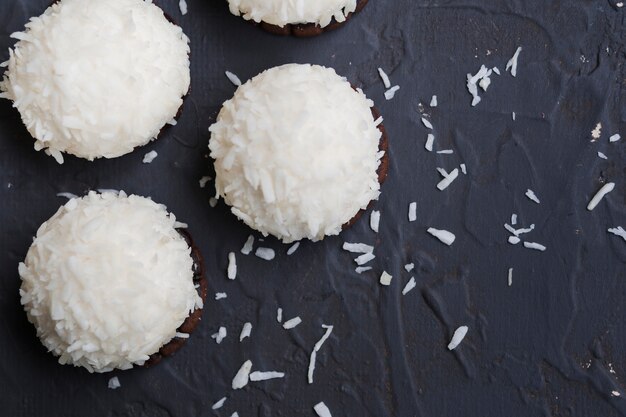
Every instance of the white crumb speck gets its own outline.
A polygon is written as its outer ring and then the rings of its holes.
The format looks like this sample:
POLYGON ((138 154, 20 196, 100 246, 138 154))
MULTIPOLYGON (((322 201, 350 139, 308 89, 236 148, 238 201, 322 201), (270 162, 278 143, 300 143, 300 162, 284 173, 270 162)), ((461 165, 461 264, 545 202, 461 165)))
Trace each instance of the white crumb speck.
POLYGON ((186 0, 179 0, 179 8, 182 15, 186 15, 188 12, 188 6, 186 0))
POLYGON ((375 259, 375 255, 371 252, 369 252, 361 255, 354 259, 357 265, 361 266, 375 259))
POLYGON ((286 321, 283 325, 283 328, 288 330, 294 328, 303 322, 299 316, 286 321))
POLYGON ((542 252, 546 250, 546 248, 544 245, 534 242, 529 242, 525 241, 524 243, 524 247, 531 249, 537 250, 542 252))
POLYGON ((282 308, 278 308, 277 311, 277 321, 278 323, 282 323, 283 317, 283 310, 282 308))
POLYGON ((385 91, 384 95, 386 100, 391 100, 394 98, 397 91, 401 88, 397 85, 394 86, 385 91))
POLYGON ((615 228, 610 228, 609 227, 608 232, 620 237, 622 237, 626 242, 626 231, 623 227, 619 226, 615 228))
POLYGON ((393 277, 390 274, 385 271, 384 270, 382 274, 380 277, 379 281, 381 285, 385 286, 389 286, 391 283, 393 277))
POLYGON ((322 328, 326 329, 325 333, 322 337, 315 345, 311 354, 309 363, 308 372, 307 376, 309 384, 312 384, 314 380, 314 372, 316 364, 316 359, 317 353, 325 342, 330 336, 332 332, 334 327, 331 325, 327 325, 323 324, 322 328))
POLYGON ((206 184, 212 179, 210 176, 204 176, 200 178, 199 182, 200 188, 205 188, 206 184))
POLYGON ((227 299, 227 293, 223 292, 219 292, 215 294, 215 300, 227 299))
POLYGON ((213 208, 217 206, 218 202, 218 199, 214 197, 211 197, 209 200, 209 206, 213 208))
POLYGON ((517 73, 518 61, 519 56, 522 50, 522 46, 518 47, 516 51, 510 60, 507 62, 505 70, 507 71, 510 70, 512 77, 516 77, 517 73))
POLYGON ((116 375, 115 377, 110 378, 108 382, 108 388, 114 390, 120 388, 121 386, 119 379, 116 375))
POLYGON ((433 134, 428 134, 427 139, 425 145, 425 149, 430 152, 432 152, 433 148, 434 141, 435 137, 433 134))
POLYGON ((289 256, 296 252, 300 245, 300 242, 295 242, 287 251, 287 255, 289 256))
POLYGON ((435 237, 443 243, 449 246, 453 244, 456 238, 454 234, 448 231, 436 229, 431 227, 427 230, 429 234, 430 234, 435 237))
POLYGON ((332 417, 331 413, 327 406, 326 406, 324 402, 320 402, 314 406, 314 411, 316 412, 319 417, 332 417))
POLYGON ((465 175, 467 174, 467 170, 466 165, 467 164, 464 163, 460 164, 461 172, 465 175))
POLYGON ((217 410, 223 407, 224 404, 227 398, 225 397, 223 397, 212 405, 212 410, 217 410))
POLYGON ((424 126, 429 129, 432 130, 433 128, 433 126, 431 122, 427 119, 423 117, 422 116, 421 120, 424 126))
POLYGON ((404 267, 407 272, 411 272, 415 267, 414 263, 409 263, 404 266, 404 267))
POLYGON ((534 192, 530 189, 528 189, 525 194, 527 198, 534 202, 538 204, 540 204, 540 200, 539 199, 534 192))
POLYGON ((360 266, 355 269, 356 274, 357 273, 360 274, 364 272, 366 272, 372 270, 372 267, 364 267, 360 266))
POLYGON ((378 68, 378 72, 380 77, 383 82, 385 89, 389 89, 391 87, 391 83, 389 78, 385 71, 381 68, 378 68))
POLYGON ((466 326, 460 326, 460 327, 456 329, 450 342, 448 345, 448 349, 450 350, 454 350, 462 341, 465 337, 468 331, 468 327, 466 326))
POLYGON ((215 339, 216 343, 219 344, 222 342, 227 335, 227 330, 226 328, 222 326, 223 327, 219 327, 218 332, 215 333, 211 335, 211 338, 215 339))
POLYGON ((437 184, 437 188, 441 191, 442 191, 449 187, 450 184, 458 177, 459 171, 456 167, 455 169, 446 176, 437 184))
POLYGON ((249 255, 252 252, 253 248, 254 240, 254 236, 252 235, 250 235, 244 244, 241 250, 241 253, 245 255, 249 255))
POLYGON ((240 389, 244 387, 248 384, 249 379, 249 375, 252 367, 252 363, 249 359, 243 363, 241 367, 233 379, 232 384, 232 389, 240 389))
POLYGON ((615 183, 611 182, 606 184, 602 187, 600 189, 594 196, 589 203, 587 207, 588 210, 591 211, 597 206, 604 197, 606 195, 612 191, 613 191, 615 187, 615 183))
POLYGON ((414 277, 411 277, 410 279, 405 286, 402 291, 402 294, 405 295, 416 287, 416 281, 414 277))
POLYGON ((519 244, 521 240, 519 237, 515 236, 509 236, 508 241, 510 244, 515 245, 519 244))
POLYGON ((438 105, 438 100, 437 95, 433 95, 430 102, 430 107, 437 107, 438 105))
POLYGON ((226 76, 233 85, 237 86, 237 87, 242 85, 242 83, 238 76, 233 73, 229 71, 225 71, 225 74, 226 76))
POLYGON ((152 162, 158 155, 158 153, 157 152, 153 150, 145 154, 143 160, 141 161, 145 164, 148 164, 152 162))
POLYGON ((370 219, 370 227, 375 233, 379 233, 380 215, 380 211, 374 210, 371 212, 370 219))
POLYGON ((609 137, 609 142, 611 142, 611 143, 619 141, 621 139, 621 135, 619 134, 615 134, 609 137))
POLYGON ((251 373, 249 377, 250 381, 255 382, 264 381, 273 379, 284 378, 285 374, 286 373, 274 371, 267 371, 263 372, 259 371, 256 371, 251 373))
POLYGON ((409 204, 408 217, 409 222, 413 222, 417 220, 417 204, 416 202, 412 202, 409 204))
POLYGON ((602 123, 600 121, 592 131, 591 133, 592 139, 592 141, 598 140, 601 136, 602 127, 602 123))
POLYGON ((512 286, 513 282, 513 268, 509 268, 508 273, 508 286, 512 286))
POLYGON ((260 258, 264 260, 269 261, 273 260, 275 257, 275 252, 273 249, 269 248, 260 247, 255 251, 255 255, 260 258))
POLYGON ((228 255, 228 260, 227 275, 230 280, 234 280, 236 278, 237 272, 237 268, 236 257, 234 252, 230 252, 228 255))
POLYGON ((244 340, 245 338, 250 337, 252 329, 252 325, 250 322, 246 322, 243 326, 239 338, 240 342, 244 340))
POLYGON ((608 157, 603 153, 599 151, 598 150, 597 154, 599 158, 603 159, 608 160, 608 157))

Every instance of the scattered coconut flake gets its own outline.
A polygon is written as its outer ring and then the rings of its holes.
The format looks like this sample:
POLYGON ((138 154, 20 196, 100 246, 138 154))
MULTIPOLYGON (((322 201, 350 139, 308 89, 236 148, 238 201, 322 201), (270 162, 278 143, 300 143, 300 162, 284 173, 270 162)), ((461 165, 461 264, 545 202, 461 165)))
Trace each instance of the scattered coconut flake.
POLYGON ((534 242, 529 242, 525 241, 524 243, 524 247, 531 249, 537 250, 542 252, 546 250, 546 248, 544 245, 534 242))
POLYGON ((453 154, 454 152, 454 151, 450 149, 445 149, 447 150, 443 150, 437 151, 437 154, 453 154))
POLYGON ((410 279, 405 286, 402 291, 402 295, 405 295, 416 287, 416 281, 414 277, 411 277, 410 279))
POLYGON ((314 406, 314 410, 317 414, 320 417, 332 417, 331 413, 327 406, 323 403, 325 402, 320 402, 314 406))
POLYGON ((212 197, 209 199, 209 203, 210 207, 215 208, 218 203, 218 199, 214 197, 212 197))
POLYGON ((283 328, 288 330, 291 329, 295 328, 297 326, 302 323, 302 321, 300 317, 298 316, 286 321, 283 325, 283 328))
POLYGON ((219 292, 215 294, 215 300, 227 299, 227 293, 223 292, 219 292))
POLYGON ((499 68, 497 67, 493 67, 492 70, 495 74, 499 75, 501 74, 499 68))
POLYGON ((588 210, 591 211, 597 206, 604 197, 606 195, 612 191, 613 191, 615 187, 615 183, 611 182, 606 184, 594 195, 594 196, 589 203, 587 207, 588 210))
POLYGON ((390 274, 385 271, 383 271, 379 280, 380 284, 384 286, 389 286, 391 283, 393 277, 390 274))
POLYGON ((516 119, 516 112, 512 112, 512 120, 515 121, 516 119))
POLYGON ((211 335, 211 338, 215 339, 216 343, 219 344, 222 342, 227 335, 227 329, 224 327, 219 327, 218 332, 215 333, 211 335))
POLYGON ((448 345, 448 349, 450 350, 454 350, 462 341, 465 337, 468 331, 468 327, 466 326, 460 326, 460 327, 456 329, 450 342, 448 345))
POLYGON ((615 134, 611 136, 610 135, 609 142, 616 142, 620 140, 621 138, 620 134, 615 134))
POLYGON ((254 240, 254 236, 252 235, 250 235, 244 244, 244 245, 241 250, 241 253, 245 255, 249 255, 252 252, 253 248, 254 240))
POLYGON ((432 152, 433 148, 434 141, 435 137, 433 134, 428 134, 426 143, 425 144, 425 149, 429 151, 430 152, 432 152))
POLYGON ((344 242, 343 247, 344 250, 349 252, 356 253, 369 253, 373 252, 374 248, 373 246, 368 245, 361 243, 352 243, 344 242))
POLYGON ((410 272, 415 269, 413 268, 415 267, 414 263, 408 263, 410 264, 406 264, 404 267, 407 272, 410 272))
POLYGON ((519 237, 515 236, 509 236, 508 241, 511 244, 516 245, 520 243, 521 239, 519 237))
POLYGON ((176 119, 173 119, 169 121, 166 123, 172 126, 176 126, 177 124, 177 123, 176 119))
POLYGON ((142 162, 145 164, 148 164, 152 162, 158 155, 159 154, 155 151, 153 150, 145 154, 142 162))
POLYGON ((437 188, 441 191, 445 190, 458 176, 459 171, 456 167, 452 172, 450 172, 448 176, 447 176, 443 179, 437 184, 437 188))
POLYGON ((479 81, 479 86, 484 90, 482 91, 487 91, 487 90, 491 83, 491 80, 489 76, 486 76, 479 81))
POLYGON ((252 367, 252 363, 249 359, 243 363, 241 367, 233 379, 232 384, 232 389, 237 390, 235 389, 240 389, 246 386, 249 380, 249 375, 252 367))
POLYGON ((375 233, 379 233, 380 215, 380 211, 374 210, 371 212, 370 219, 370 227, 375 233))
POLYGON ((384 117, 380 116, 374 121, 374 125, 377 127, 382 123, 384 119, 382 118, 384 117))
POLYGON ((416 202, 412 202, 409 204, 408 217, 409 222, 413 222, 416 221, 417 217, 417 212, 416 214, 417 207, 416 202))
POLYGON ((119 379, 117 376, 113 376, 115 377, 110 378, 108 382, 108 388, 114 390, 120 388, 121 386, 119 379))
POLYGON ((431 227, 427 230, 431 235, 435 237, 443 243, 449 246, 452 245, 456 238, 454 234, 448 231, 436 229, 431 227))
POLYGON ((385 91, 384 95, 386 100, 390 100, 394 98, 396 93, 400 88, 398 85, 396 85, 385 91))
POLYGON ((465 176, 467 173, 466 165, 465 163, 461 163, 463 164, 460 164, 461 171, 465 176))
POLYGON ((250 381, 255 382, 263 381, 280 378, 284 378, 285 374, 286 373, 274 371, 268 371, 264 372, 258 371, 254 371, 256 372, 252 372, 249 376, 250 381))
POLYGON ((389 89, 391 87, 391 83, 389 78, 388 76, 382 68, 378 68, 378 71, 379 75, 383 82, 385 89, 389 89))
POLYGON ((513 268, 509 268, 508 273, 508 286, 512 286, 513 280, 513 268))
POLYGON ((517 224, 517 220, 518 218, 517 213, 516 215, 515 213, 511 215, 511 223, 512 225, 516 225, 517 224))
POLYGON ((287 251, 287 255, 289 256, 296 252, 296 251, 299 247, 300 246, 300 242, 295 242, 287 251))
POLYGON ((186 2, 186 0, 179 0, 179 8, 181 12, 182 15, 186 15, 188 12, 188 6, 186 2))
POLYGON ((187 339, 191 336, 188 333, 176 332, 175 335, 176 338, 187 339))
POLYGON ((474 76, 470 73, 467 74, 467 81, 466 85, 469 92, 472 96, 472 101, 471 105, 475 106, 480 103, 481 99, 478 93, 478 87, 477 83, 485 77, 489 76, 491 70, 487 69, 483 64, 478 72, 474 76))
POLYGON ((616 5, 618 8, 622 8, 624 5, 624 3, 622 2, 617 2, 616 5))
POLYGON ((61 192, 56 194, 57 197, 61 197, 69 199, 72 199, 77 198, 77 195, 73 194, 74 193, 65 192, 61 192))
POLYGON ((366 272, 372 270, 372 267, 364 267, 360 266, 355 269, 355 270, 356 273, 360 274, 364 272, 366 272))
POLYGON ((602 125, 600 121, 592 131, 591 134, 593 140, 592 141, 598 140, 601 137, 602 125))
POLYGON ((234 280, 236 278, 237 272, 237 268, 236 257, 234 252, 230 252, 228 255, 228 260, 227 275, 230 280, 234 280))
POLYGON ((323 323, 322 328, 326 329, 325 333, 322 337, 315 345, 311 355, 309 364, 308 373, 308 380, 309 384, 312 384, 314 379, 314 373, 317 353, 321 348, 324 343, 330 336, 333 330, 333 325, 324 325, 323 323))
POLYGON ((225 397, 222 398, 212 405, 212 410, 216 410, 222 408, 227 398, 225 397))
POLYGON ((608 157, 603 153, 599 151, 597 153, 598 157, 600 157, 602 159, 608 160, 608 157))
POLYGON ((373 253, 369 252, 370 253, 365 253, 354 259, 357 265, 361 266, 375 259, 375 255, 373 253))
POLYGON ((252 324, 250 322, 246 322, 243 326, 240 335, 239 340, 240 338, 240 342, 244 340, 245 338, 250 337, 252 328, 252 324))
POLYGON ((509 71, 510 68, 511 76, 516 77, 517 73, 518 61, 519 56, 522 50, 522 46, 518 47, 512 58, 507 62, 505 70, 509 71))
POLYGON ((282 308, 278 308, 277 311, 277 321, 280 323, 282 323, 283 317, 283 310, 282 308))
POLYGON ((238 87, 242 85, 242 83, 238 76, 233 73, 229 71, 225 71, 225 74, 232 84, 238 87))
POLYGON ((269 248, 260 247, 256 249, 255 255, 258 257, 267 261, 270 261, 274 259, 275 255, 275 253, 273 249, 269 248))
POLYGON ((507 224, 504 225, 504 226, 506 230, 516 236, 523 234, 529 233, 533 231, 535 227, 534 223, 528 228, 524 228, 516 229, 511 226, 507 224))
POLYGON ((619 226, 615 228, 610 228, 609 227, 608 232, 620 237, 622 237, 626 242, 626 230, 625 230, 620 226, 619 226))
POLYGON ((430 102, 430 107, 437 107, 438 105, 438 100, 437 95, 433 95, 430 102))
MULTIPOLYGON (((612 396, 616 397, 620 397, 622 395, 617 391, 613 390, 611 393, 612 396)), ((620 5, 619 4, 621 3, 618 3, 618 7, 622 7, 623 5, 624 4, 620 5)))
POLYGON ((540 204, 540 200, 539 199, 534 192, 530 189, 528 189, 525 194, 530 200, 538 204, 540 204))
POLYGON ((199 181, 200 188, 205 188, 206 184, 212 179, 210 176, 203 176, 199 181))
POLYGON ((239 417, 239 414, 236 412, 235 412, 229 417, 239 417))
POLYGON ((429 120, 423 117, 422 116, 421 120, 424 126, 427 128, 432 130, 433 128, 433 126, 429 120))

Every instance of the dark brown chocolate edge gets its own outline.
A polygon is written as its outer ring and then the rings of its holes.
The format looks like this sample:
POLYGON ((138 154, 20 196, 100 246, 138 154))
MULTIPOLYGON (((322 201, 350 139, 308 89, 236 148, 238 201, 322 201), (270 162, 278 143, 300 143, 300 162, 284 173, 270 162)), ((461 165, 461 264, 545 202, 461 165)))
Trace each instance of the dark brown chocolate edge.
MULTIPOLYGON (((206 301, 208 290, 208 284, 205 273, 204 261, 198 248, 194 243, 190 233, 184 229, 176 229, 185 240, 191 249, 191 254, 193 261, 193 283, 199 285, 197 291, 204 303, 206 301)), ((175 337, 165 345, 161 347, 159 351, 151 355, 148 361, 142 366, 147 367, 153 366, 160 362, 163 358, 171 356, 186 344, 188 338, 179 338, 175 337)), ((198 307, 189 315, 177 330, 177 332, 186 333, 191 335, 200 323, 203 309, 198 307)))
POLYGON ((357 0, 357 5, 355 11, 348 14, 344 22, 338 22, 333 18, 330 24, 322 28, 318 25, 314 23, 302 24, 287 24, 283 27, 263 22, 256 23, 250 19, 250 22, 268 32, 277 35, 284 36, 307 37, 312 37, 320 35, 323 33, 339 28, 349 21, 352 16, 362 10, 368 2, 368 0, 357 0))
MULTIPOLYGON (((386 179, 388 175, 390 161, 389 160, 389 154, 388 150, 389 148, 387 132, 382 123, 377 126, 381 134, 379 145, 379 150, 384 152, 377 170, 378 178, 379 183, 382 185, 386 179)), ((366 209, 360 209, 353 218, 342 226, 342 230, 345 230, 355 224, 362 216, 366 211, 370 209, 376 200, 371 200, 366 209)), ((377 120, 380 116, 380 112, 373 106, 371 110, 374 120, 377 120)))

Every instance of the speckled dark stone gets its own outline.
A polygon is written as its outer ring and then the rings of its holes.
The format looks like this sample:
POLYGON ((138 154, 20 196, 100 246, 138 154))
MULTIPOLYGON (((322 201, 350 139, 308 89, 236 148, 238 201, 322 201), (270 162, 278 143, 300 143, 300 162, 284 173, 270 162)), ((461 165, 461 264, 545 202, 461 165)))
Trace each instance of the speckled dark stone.
MULTIPOLYGON (((0 100, 0 271, 0 408, 2 416, 151 417, 229 416, 236 410, 241 417, 314 416, 312 406, 323 399, 335 416, 422 417, 613 417, 626 415, 626 338, 624 301, 626 294, 626 242, 605 232, 607 228, 626 224, 626 141, 608 144, 608 136, 619 131, 626 137, 625 11, 612 0, 375 0, 341 29, 308 40, 270 35, 229 14, 223 0, 189 0, 189 15, 181 17, 175 0, 154 0, 182 25, 192 41, 192 88, 179 121, 156 142, 120 159, 89 162, 69 157, 63 167, 32 149, 33 143, 9 102, 0 100), (210 291, 201 323, 183 349, 154 367, 101 375, 61 365, 41 346, 19 303, 17 264, 23 259, 37 227, 65 201, 56 192, 83 193, 92 188, 119 188, 164 202, 188 226, 205 260, 210 291), (331 65, 376 101, 389 136, 390 168, 380 201, 375 206, 382 214, 379 235, 370 232, 367 215, 343 234, 318 243, 303 243, 293 256, 286 256, 286 247, 270 237, 261 243, 278 251, 272 263, 238 253, 250 232, 223 204, 209 208, 212 184, 203 190, 197 184, 201 176, 210 174, 207 129, 234 88, 223 74, 227 69, 246 79, 267 68, 292 61, 331 65), (479 105, 472 109, 464 78, 484 64, 501 68, 479 105), (231 379, 246 359, 252 360, 254 370, 284 370, 286 379, 254 383, 232 392, 231 379), (524 238, 547 245, 545 254, 508 244, 504 225, 517 212, 521 225, 536 224, 536 230, 524 238), (356 275, 352 255, 341 250, 343 240, 376 245, 372 272, 356 275), (336 326, 319 354, 314 385, 306 383, 309 353, 324 331, 322 323, 336 326), (419 101, 435 127, 435 150, 454 149, 453 156, 425 152, 426 130, 420 122, 419 101), (436 166, 449 170, 465 162, 469 175, 461 175, 445 192, 438 192, 436 166), (383 67, 401 88, 392 101, 385 101, 376 68, 383 67), (617 187, 592 213, 584 209, 592 195, 608 180, 617 187), (454 231, 458 240, 449 248, 425 233, 428 226, 454 231), (471 328, 464 342, 452 353, 446 348, 453 331, 462 324, 471 328), (276 321, 276 308, 281 306, 286 320, 299 315, 304 323, 287 332, 276 321), (226 279, 227 253, 237 251, 239 271, 236 281, 226 279), (503 70, 518 45, 523 46, 516 79, 503 70), (244 322, 253 322, 252 336, 241 344, 237 338, 244 322), (222 325, 228 329, 228 337, 218 346, 210 336, 222 325), (377 281, 383 269, 395 276, 390 287, 381 287, 377 281), (407 212, 410 201, 417 201, 418 220, 408 224, 407 212), (418 287, 404 297, 400 292, 412 274, 418 287), (603 126, 601 140, 592 143, 590 133, 599 121, 603 126), (107 388, 108 378, 118 376, 123 387, 114 391, 107 388), (160 153, 151 165, 140 163, 150 149, 160 153), (523 195, 530 187, 542 201, 538 206, 523 195), (211 405, 224 396, 229 397, 221 410, 211 411, 211 405), (514 285, 507 286, 507 270, 514 267, 514 285), (213 301, 214 292, 228 292, 227 300, 213 301), (427 106, 433 93, 439 96, 438 108, 427 106), (417 269, 409 275, 402 265, 413 261, 417 269), (609 160, 597 158, 600 150, 609 160)), ((9 34, 21 29, 29 16, 41 14, 50 0, 0 1, 0 62, 8 56, 9 34)))

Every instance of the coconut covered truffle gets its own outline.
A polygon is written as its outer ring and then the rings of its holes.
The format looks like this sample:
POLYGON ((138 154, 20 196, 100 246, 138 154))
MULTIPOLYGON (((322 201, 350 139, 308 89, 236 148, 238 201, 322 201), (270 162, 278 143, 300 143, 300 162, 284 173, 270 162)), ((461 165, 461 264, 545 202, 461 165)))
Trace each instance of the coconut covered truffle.
POLYGON ((12 100, 29 132, 36 139, 35 150, 44 150, 62 164, 64 152, 91 160, 101 157, 112 158, 126 154, 154 139, 165 125, 174 119, 190 86, 189 53, 189 41, 180 28, 167 20, 161 9, 150 2, 139 0, 109 0, 105 1, 61 0, 48 8, 40 17, 32 18, 26 25, 25 31, 11 34, 18 41, 4 66, 9 66, 0 85, 1 97, 12 100))
POLYGON ((344 22, 349 14, 356 11, 358 0, 319 0, 313 1, 305 0, 228 0, 231 13, 237 16, 241 15, 245 20, 252 20, 258 23, 263 22, 281 27, 292 24, 302 24, 313 23, 323 28, 329 25, 333 19, 339 23, 344 22))
POLYGON ((378 198, 380 187, 378 171, 384 152, 380 150, 382 134, 372 112, 373 102, 332 69, 314 65, 289 64, 267 70, 238 88, 233 98, 224 103, 216 122, 210 127, 211 137, 209 146, 215 162, 217 192, 232 208, 233 213, 251 227, 263 233, 274 235, 286 243, 306 238, 316 241, 327 235, 335 235, 361 210, 366 208, 371 201, 378 198))
POLYGON ((38 337, 48 350, 59 357, 59 363, 85 367, 91 372, 102 372, 142 365, 177 335, 177 330, 194 311, 202 308, 203 301, 194 285, 194 263, 189 245, 177 230, 181 225, 165 208, 149 199, 133 195, 91 192, 85 197, 71 199, 40 227, 24 262, 18 266, 22 282, 20 292, 21 300, 30 322, 35 325, 38 337))

